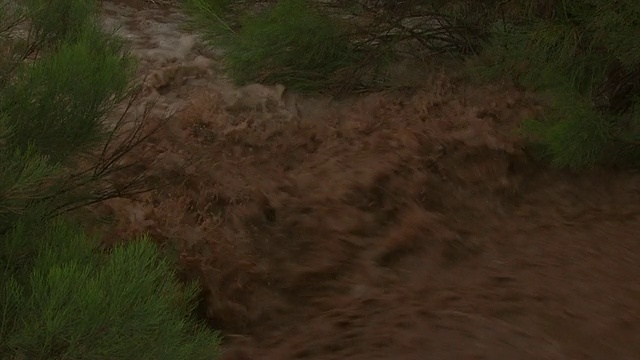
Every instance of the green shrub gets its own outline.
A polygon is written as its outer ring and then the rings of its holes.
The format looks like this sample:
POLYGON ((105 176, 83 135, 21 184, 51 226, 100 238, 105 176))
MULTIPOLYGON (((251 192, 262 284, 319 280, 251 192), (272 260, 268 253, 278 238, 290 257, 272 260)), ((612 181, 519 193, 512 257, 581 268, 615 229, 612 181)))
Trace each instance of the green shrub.
POLYGON ((237 34, 234 28, 234 19, 230 14, 229 7, 232 0, 185 0, 182 5, 189 16, 188 25, 194 30, 198 32, 208 43, 218 46, 230 46, 230 43, 237 34))
POLYGON ((95 0, 25 0, 24 5, 30 21, 35 42, 43 46, 56 45, 69 40, 73 41, 78 34, 82 34, 83 26, 94 24, 95 16, 97 12, 97 4, 95 0))
MULTIPOLYGON (((549 98, 549 109, 544 119, 528 123, 525 129, 537 146, 555 165, 576 168, 608 163, 638 163, 637 138, 637 97, 640 93, 640 44, 637 40, 640 33, 640 2, 629 0, 612 2, 603 0, 575 1, 562 0, 554 2, 537 0, 530 0, 513 6, 522 8, 521 17, 506 17, 494 21, 491 40, 484 51, 484 72, 488 75, 506 75, 549 98)), ((472 67, 472 71, 478 71, 479 67, 472 67)))
POLYGON ((232 78, 240 85, 252 82, 279 83, 298 91, 315 91, 334 86, 339 73, 357 64, 359 56, 350 43, 345 33, 337 22, 315 10, 309 2, 302 0, 291 0, 279 1, 275 6, 260 14, 241 18, 238 30, 232 30, 232 26, 221 26, 222 16, 219 9, 226 9, 220 1, 187 0, 187 8, 194 19, 194 24, 208 34, 207 39, 226 50, 226 64, 232 78))
POLYGON ((4 271, 0 273, 0 312, 2 319, 0 330, 0 355, 4 358, 29 359, 85 359, 89 360, 110 359, 165 359, 169 360, 192 359, 211 359, 218 353, 218 334, 208 330, 196 321, 191 319, 197 288, 192 285, 185 288, 178 281, 169 263, 160 256, 155 246, 145 239, 115 248, 110 255, 96 250, 96 243, 76 227, 61 221, 56 221, 46 225, 33 227, 22 222, 0 242, 0 265, 4 271))
POLYGON ((13 81, 0 89, 0 111, 8 115, 7 124, 12 131, 6 146, 23 150, 32 145, 40 154, 47 156, 52 162, 58 162, 100 141, 106 136, 107 132, 102 123, 106 115, 128 95, 130 75, 132 70, 131 61, 126 54, 120 41, 103 33, 96 26, 88 25, 83 28, 74 41, 62 43, 55 53, 44 57, 31 65, 21 67, 17 70, 13 81))
POLYGON ((218 334, 192 318, 197 288, 194 284, 182 286, 169 264, 146 238, 114 249, 110 254, 98 249, 96 239, 88 237, 79 228, 57 216, 72 206, 103 199, 109 195, 101 185, 108 182, 104 178, 128 164, 121 158, 137 144, 137 135, 120 134, 122 122, 107 124, 107 115, 129 95, 133 63, 119 40, 101 31, 88 1, 72 0, 38 1, 0 1, 0 19, 0 175, 0 359, 215 359, 219 343, 218 334), (35 37, 21 38, 18 25, 25 25, 35 37), (123 138, 121 147, 114 139, 123 138))
POLYGON ((538 148, 538 154, 545 158, 552 164, 559 167, 566 167, 576 169, 589 166, 611 160, 609 152, 614 150, 613 121, 605 119, 602 115, 594 111, 590 103, 579 102, 584 100, 581 96, 571 93, 572 88, 565 91, 550 94, 552 110, 548 112, 543 119, 525 121, 523 129, 534 141, 538 148))
POLYGON ((86 164, 88 153, 112 137, 118 126, 106 126, 106 116, 120 103, 131 94, 130 80, 134 69, 134 64, 122 42, 112 35, 103 33, 97 24, 95 13, 77 10, 78 16, 69 16, 58 31, 44 32, 41 22, 54 27, 68 8, 88 9, 92 1, 80 0, 56 0, 52 8, 37 8, 47 2, 33 0, 22 4, 17 2, 4 2, 2 8, 7 10, 1 16, 8 26, 0 31, 0 48, 2 52, 0 80, 0 166, 6 171, 0 172, 0 233, 28 209, 38 208, 45 212, 53 212, 77 203, 90 202, 104 195, 103 191, 88 188, 108 172, 107 168, 116 166, 114 159, 100 158, 91 171, 76 169, 78 158, 83 157, 86 164), (57 33, 55 46, 49 46, 51 38, 21 37, 18 24, 26 26, 30 33, 46 36, 57 33))

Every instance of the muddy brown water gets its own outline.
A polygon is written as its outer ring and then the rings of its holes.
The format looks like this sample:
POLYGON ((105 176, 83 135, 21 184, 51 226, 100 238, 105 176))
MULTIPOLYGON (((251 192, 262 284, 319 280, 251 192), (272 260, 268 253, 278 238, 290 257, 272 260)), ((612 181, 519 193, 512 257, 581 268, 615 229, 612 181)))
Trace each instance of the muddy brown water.
POLYGON ((541 111, 536 97, 506 86, 468 87, 438 75, 424 82, 429 85, 415 95, 374 94, 344 103, 321 102, 299 122, 275 121, 270 115, 251 111, 228 113, 221 104, 234 88, 219 69, 215 52, 188 42, 189 35, 179 25, 184 18, 173 8, 156 8, 148 2, 105 3, 105 25, 119 25, 141 60, 140 76, 175 71, 175 66, 191 68, 176 81, 175 75, 151 85, 150 96, 160 96, 159 110, 173 109, 177 114, 172 123, 143 146, 157 158, 147 169, 172 180, 170 186, 140 197, 112 200, 98 209, 120 219, 111 235, 124 237, 148 231, 159 241, 179 244, 184 273, 200 280, 205 290, 204 312, 210 323, 225 333, 224 359, 640 359, 640 177, 631 173, 600 170, 579 174, 548 170, 531 159, 517 135, 518 122, 541 111))

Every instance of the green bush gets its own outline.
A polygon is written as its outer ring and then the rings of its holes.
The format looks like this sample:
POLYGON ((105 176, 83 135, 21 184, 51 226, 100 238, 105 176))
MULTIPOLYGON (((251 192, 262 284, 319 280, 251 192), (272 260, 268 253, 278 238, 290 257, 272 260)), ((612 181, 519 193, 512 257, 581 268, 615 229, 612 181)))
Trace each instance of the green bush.
POLYGON ((183 3, 184 10, 188 13, 189 17, 188 25, 194 30, 198 32, 207 42, 216 46, 226 47, 231 45, 233 38, 237 36, 235 19, 231 14, 230 7, 232 0, 185 0, 183 3))
POLYGON ((129 83, 133 69, 131 61, 126 54, 120 41, 103 33, 95 26, 87 25, 76 35, 77 39, 61 44, 55 53, 44 57, 31 65, 19 67, 15 72, 14 81, 0 88, 0 111, 8 115, 7 126, 12 130, 6 146, 26 150, 30 145, 41 154, 48 157, 52 162, 58 162, 104 139, 107 134, 107 130, 102 123, 105 116, 128 95, 129 83))
MULTIPOLYGON (((0 165, 7 171, 0 172, 0 231, 30 208, 51 212, 77 202, 92 201, 101 194, 85 186, 95 183, 101 176, 98 171, 78 171, 76 167, 78 158, 88 159, 88 154, 111 137, 119 128, 105 124, 106 117, 114 108, 131 94, 130 81, 134 68, 134 63, 120 40, 101 31, 89 0, 56 0, 53 8, 39 7, 47 2, 33 0, 19 6, 17 2, 4 2, 2 18, 8 26, 0 31, 0 47, 2 51, 0 80, 0 165), (27 38, 21 37, 18 24, 26 26, 32 36, 27 38), (45 29, 56 24, 61 27, 58 32, 45 29), (76 9, 75 16, 64 16, 70 8, 76 9), (58 33, 54 44, 52 36, 58 33), (58 22, 63 16, 66 22, 58 22)), ((115 165, 113 159, 101 158, 99 162, 115 165)))
POLYGON ((545 117, 528 123, 525 129, 542 153, 558 166, 577 168, 601 164, 638 163, 637 133, 637 100, 640 93, 640 44, 637 40, 640 33, 640 2, 629 0, 612 2, 603 0, 575 1, 563 0, 554 2, 538 0, 529 0, 512 6, 520 9, 519 16, 503 17, 493 23, 492 37, 483 54, 486 74, 506 75, 549 98, 549 110, 545 117))
POLYGON ((0 264, 4 271, 0 273, 0 313, 3 319, 0 328, 0 353, 3 358, 28 359, 85 359, 89 360, 110 359, 165 359, 169 360, 192 359, 210 359, 216 357, 218 346, 218 336, 190 318, 193 310, 197 287, 192 285, 185 288, 179 283, 168 262, 162 259, 155 245, 144 239, 116 248, 109 254, 103 254, 96 250, 96 242, 86 236, 76 227, 59 220, 46 225, 41 225, 34 229, 22 222, 0 242, 0 264))
POLYGON ((197 286, 179 283, 170 265, 147 238, 114 248, 110 254, 98 248, 96 240, 84 234, 78 225, 72 224, 61 217, 68 208, 106 198, 102 180, 122 167, 122 157, 136 145, 137 136, 117 135, 123 122, 107 123, 107 117, 119 103, 130 95, 130 81, 134 65, 121 41, 99 29, 93 9, 94 1, 71 0, 33 1, 0 1, 0 123, 0 293, 0 359, 210 359, 216 357, 219 345, 218 334, 192 318, 197 286), (18 24, 26 26, 34 36, 22 39, 18 24), (124 137, 123 144, 110 151, 113 139, 124 137))
POLYGON ((87 25, 95 24, 94 20, 97 12, 97 4, 95 0, 26 0, 24 3, 25 9, 31 23, 33 35, 37 40, 37 43, 42 46, 56 45, 69 40, 75 40, 75 36, 83 33, 83 27, 87 25))
POLYGON ((551 110, 543 119, 529 120, 524 123, 523 130, 535 141, 535 145, 538 149, 538 154, 555 166, 575 169, 601 163, 606 160, 605 156, 610 156, 615 147, 615 143, 613 135, 613 121, 605 119, 603 115, 594 111, 590 103, 584 103, 584 98, 572 92, 572 88, 548 94, 551 99, 551 110))
POLYGON ((291 0, 279 1, 275 6, 260 14, 241 18, 237 31, 230 25, 221 26, 224 21, 225 2, 200 0, 187 0, 187 10, 192 15, 194 25, 205 33, 213 45, 221 47, 225 50, 226 64, 232 78, 240 85, 252 82, 279 83, 299 91, 316 91, 335 86, 340 71, 356 66, 360 58, 345 33, 337 22, 315 10, 309 1, 299 0, 291 0))

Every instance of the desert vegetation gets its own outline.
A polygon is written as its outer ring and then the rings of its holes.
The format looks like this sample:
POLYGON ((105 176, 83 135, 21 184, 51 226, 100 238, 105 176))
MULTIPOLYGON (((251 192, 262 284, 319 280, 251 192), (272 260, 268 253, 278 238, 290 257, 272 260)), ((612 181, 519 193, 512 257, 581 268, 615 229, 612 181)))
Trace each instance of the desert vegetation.
POLYGON ((368 359, 385 357, 450 359, 471 358, 633 358, 640 350, 627 338, 636 331, 638 288, 633 275, 638 263, 638 177, 624 171, 638 166, 637 112, 640 87, 640 6, 637 1, 503 0, 417 0, 395 1, 347 0, 183 0, 105 0, 110 6, 90 0, 0 1, 0 357, 11 359, 368 359), (100 5, 129 30, 127 42, 99 22, 100 5), (398 64, 416 64, 415 83, 400 86, 391 79, 398 64), (178 110, 174 115, 159 115, 155 103, 178 110), (154 81, 137 82, 142 74, 154 81))
POLYGON ((313 1, 291 0, 272 2, 208 0, 186 0, 186 8, 192 17, 192 25, 201 30, 209 42, 227 50, 227 68, 239 84, 255 81, 284 84, 296 89, 310 91, 347 91, 384 86, 384 66, 403 56, 426 58, 444 57, 474 78, 505 78, 538 93, 546 100, 548 111, 540 117, 523 123, 523 132, 530 140, 532 149, 543 158, 560 167, 578 168, 606 164, 633 166, 638 162, 637 132, 640 46, 636 39, 640 27, 636 20, 640 12, 640 6, 634 1, 609 2, 596 0, 584 2, 539 0, 519 1, 432 1, 414 0, 394 2, 352 1, 313 1))
POLYGON ((113 114, 117 107, 136 95, 131 82, 135 63, 118 37, 103 32, 97 21, 97 3, 86 0, 25 1, 2 1, 0 7, 0 207, 0 357, 6 359, 211 359, 217 352, 218 336, 191 317, 198 291, 196 285, 178 282, 173 266, 148 238, 141 238, 107 252, 98 247, 100 238, 87 232, 68 211, 96 202, 145 190, 149 185, 148 179, 137 177, 118 185, 112 180, 136 164, 124 158, 152 130, 142 117, 131 123, 113 114))

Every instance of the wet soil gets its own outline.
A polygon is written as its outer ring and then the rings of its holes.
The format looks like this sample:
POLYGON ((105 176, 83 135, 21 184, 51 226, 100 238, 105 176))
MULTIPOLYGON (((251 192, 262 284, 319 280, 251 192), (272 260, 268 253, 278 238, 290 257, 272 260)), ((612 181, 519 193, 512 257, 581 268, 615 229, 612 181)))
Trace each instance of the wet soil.
POLYGON ((519 123, 543 110, 536 97, 507 85, 470 86, 438 72, 424 77, 425 88, 413 94, 373 94, 350 100, 300 99, 298 121, 282 120, 267 113, 250 110, 230 113, 224 109, 225 98, 234 88, 217 68, 218 59, 197 43, 178 55, 148 50, 180 48, 185 36, 176 10, 156 9, 141 2, 139 8, 106 5, 106 21, 121 24, 141 59, 141 76, 177 67, 197 68, 185 80, 165 79, 163 91, 153 92, 162 111, 170 109, 176 114, 170 123, 141 147, 157 159, 145 167, 171 184, 161 189, 133 198, 112 200, 95 208, 97 213, 113 215, 118 221, 109 240, 149 232, 157 241, 177 248, 184 274, 199 280, 204 287, 202 314, 225 335, 224 359, 640 359, 640 175, 628 172, 604 170, 576 173, 551 170, 532 159, 518 135, 519 123), (192 65, 198 55, 212 61, 206 66, 192 65))

